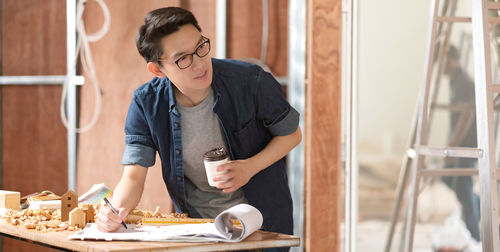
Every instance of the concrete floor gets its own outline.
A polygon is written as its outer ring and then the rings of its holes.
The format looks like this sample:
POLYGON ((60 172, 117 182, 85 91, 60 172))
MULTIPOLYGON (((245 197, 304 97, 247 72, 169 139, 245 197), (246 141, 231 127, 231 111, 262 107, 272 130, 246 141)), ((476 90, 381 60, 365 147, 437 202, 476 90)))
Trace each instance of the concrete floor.
MULTIPOLYGON (((384 249, 390 225, 389 218, 394 202, 395 191, 393 188, 369 186, 361 186, 359 194, 359 218, 357 228, 356 251, 361 252, 369 251, 371 252, 384 251, 384 249)), ((442 229, 447 218, 454 214, 460 213, 460 205, 457 201, 454 192, 437 179, 433 182, 428 184, 420 194, 418 202, 417 219, 417 224, 415 228, 414 245, 414 252, 432 252, 432 236, 440 229, 442 229)), ((398 251, 400 240, 400 231, 402 225, 401 223, 396 226, 396 232, 394 238, 391 252, 398 251)), ((480 245, 471 241, 469 247, 465 252, 472 252, 481 251, 480 245)))
MULTIPOLYGON (((358 223, 357 238, 356 247, 357 245, 356 251, 384 251, 384 249, 389 229, 389 222, 373 220, 374 221, 365 221, 358 223)), ((430 224, 426 224, 422 225, 418 225, 415 230, 414 247, 414 252, 424 252, 432 251, 431 236, 432 231, 435 229, 436 225, 430 224)), ((397 232, 394 237, 392 247, 392 251, 397 251, 400 238, 400 232, 397 232)))
MULTIPOLYGON (((380 251, 384 251, 384 249, 389 229, 389 222, 373 220, 371 221, 365 221, 358 223, 356 246, 356 251, 363 252, 368 251, 372 252, 380 251)), ((432 243, 432 236, 435 231, 443 225, 435 223, 420 223, 415 227, 414 246, 414 252, 433 252, 432 243)), ((400 229, 402 225, 399 225, 397 228, 391 251, 398 251, 398 245, 400 241, 400 229)), ((478 252, 482 250, 479 244, 471 242, 468 248, 463 252, 478 252)))
MULTIPOLYGON (((390 225, 389 221, 396 195, 396 187, 401 167, 401 156, 391 152, 381 152, 379 146, 364 146, 359 152, 359 179, 358 202, 358 218, 356 248, 356 252, 375 251, 384 251, 386 241, 390 225)), ((428 182, 421 192, 418 200, 417 219, 414 240, 414 252, 433 251, 432 244, 432 238, 435 233, 444 226, 445 221, 454 214, 460 213, 461 206, 456 199, 455 193, 438 178, 428 182)), ((398 224, 391 251, 398 251, 402 224, 398 224)), ((467 252, 481 251, 480 245, 472 244, 467 252)), ((476 192, 479 190, 477 181, 475 187, 476 192)), ((401 205, 407 206, 404 200, 401 205)))

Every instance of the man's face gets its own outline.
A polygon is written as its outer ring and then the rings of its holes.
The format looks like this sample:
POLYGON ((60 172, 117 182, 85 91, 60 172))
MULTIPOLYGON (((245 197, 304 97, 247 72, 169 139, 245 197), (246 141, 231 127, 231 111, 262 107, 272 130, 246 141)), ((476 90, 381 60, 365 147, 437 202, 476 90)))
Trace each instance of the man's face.
POLYGON ((206 40, 196 28, 191 23, 183 26, 177 31, 165 37, 160 41, 163 49, 162 62, 161 69, 178 89, 185 94, 204 90, 210 87, 212 80, 212 66, 210 54, 200 58, 196 53, 193 56, 193 60, 191 66, 181 70, 175 62, 180 59, 185 60, 184 57, 195 52, 200 45, 206 40))

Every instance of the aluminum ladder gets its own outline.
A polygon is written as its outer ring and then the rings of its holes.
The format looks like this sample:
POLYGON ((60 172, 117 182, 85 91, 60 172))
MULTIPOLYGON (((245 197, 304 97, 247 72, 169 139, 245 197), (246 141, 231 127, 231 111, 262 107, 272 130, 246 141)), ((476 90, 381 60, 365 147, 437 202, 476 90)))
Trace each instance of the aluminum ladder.
MULTIPOLYGON (((426 66, 425 80, 421 91, 419 105, 414 126, 410 140, 410 146, 408 154, 403 163, 403 168, 398 185, 398 193, 396 205, 393 212, 391 227, 386 245, 385 251, 390 251, 394 230, 394 224, 397 218, 401 201, 402 192, 406 186, 406 176, 410 171, 409 194, 408 203, 400 250, 405 251, 412 251, 418 197, 422 178, 440 176, 467 176, 479 174, 481 207, 481 235, 483 251, 500 251, 498 231, 498 216, 497 173, 495 156, 493 119, 494 108, 493 95, 500 92, 500 84, 492 84, 491 64, 490 32, 500 22, 498 17, 489 17, 489 11, 500 11, 500 3, 483 0, 472 0, 472 18, 438 15, 439 6, 439 0, 433 0, 431 7, 431 25, 426 66), (429 100, 436 43, 440 33, 438 28, 442 28, 444 23, 467 22, 472 22, 474 55, 476 116, 478 148, 444 147, 438 147, 428 146, 428 130, 432 116, 429 104, 429 100), (435 169, 424 169, 425 156, 478 158, 478 169, 463 169, 457 168, 435 169)), ((441 50, 445 51, 446 43, 442 43, 441 50)))

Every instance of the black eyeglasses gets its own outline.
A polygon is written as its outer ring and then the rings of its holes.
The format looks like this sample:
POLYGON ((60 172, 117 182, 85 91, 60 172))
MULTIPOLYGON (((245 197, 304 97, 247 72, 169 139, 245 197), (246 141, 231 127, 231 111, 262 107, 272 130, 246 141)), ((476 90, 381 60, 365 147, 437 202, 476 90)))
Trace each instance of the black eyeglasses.
MULTIPOLYGON (((194 54, 201 58, 207 55, 210 51, 210 39, 203 37, 206 40, 198 46, 194 52, 189 54, 184 55, 178 59, 174 62, 180 69, 185 69, 192 65, 193 61, 194 54)), ((168 61, 166 60, 157 60, 160 61, 168 61)))

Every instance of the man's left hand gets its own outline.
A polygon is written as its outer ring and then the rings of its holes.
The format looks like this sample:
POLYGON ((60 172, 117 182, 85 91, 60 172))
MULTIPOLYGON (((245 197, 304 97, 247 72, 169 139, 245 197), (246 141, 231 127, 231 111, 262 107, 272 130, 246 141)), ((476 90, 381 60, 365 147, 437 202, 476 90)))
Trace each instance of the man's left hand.
POLYGON ((234 192, 243 186, 255 175, 257 170, 255 166, 251 161, 247 160, 235 160, 222 165, 218 166, 216 170, 218 172, 225 172, 224 174, 218 175, 214 177, 213 181, 216 182, 220 182, 217 186, 216 187, 226 193, 234 192), (221 182, 220 181, 225 181, 221 182))

